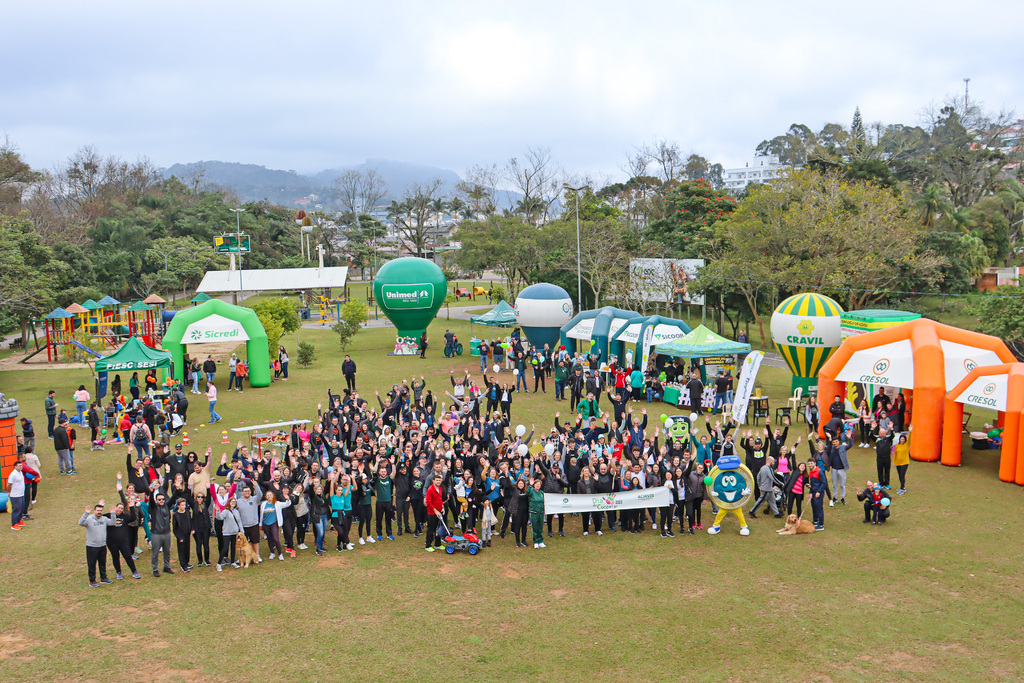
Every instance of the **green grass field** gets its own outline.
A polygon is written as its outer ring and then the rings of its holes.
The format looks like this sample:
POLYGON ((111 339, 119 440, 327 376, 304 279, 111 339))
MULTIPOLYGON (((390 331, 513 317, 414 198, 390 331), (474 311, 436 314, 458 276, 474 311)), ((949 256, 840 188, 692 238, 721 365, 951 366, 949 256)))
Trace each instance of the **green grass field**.
MULTIPOLYGON (((875 476, 873 454, 858 449, 853 455, 847 507, 826 508, 826 532, 806 537, 777 537, 777 520, 751 520, 752 536, 741 538, 731 517, 716 538, 705 533, 665 540, 654 534, 581 537, 578 517, 543 551, 517 550, 509 537, 475 556, 424 553, 422 540, 407 537, 317 559, 310 549, 294 559, 219 573, 209 568, 152 579, 147 552, 139 563, 145 577, 91 590, 87 585, 83 530, 75 525, 84 507, 102 497, 114 501, 115 472, 124 467, 124 448, 77 452, 78 477, 60 477, 45 432, 43 398, 50 387, 64 406, 72 406, 71 392, 90 379, 86 370, 32 370, 0 372, 0 386, 36 424, 44 477, 31 526, 18 533, 0 525, 3 625, 0 629, 0 671, 6 679, 75 680, 237 680, 272 675, 290 680, 548 680, 727 681, 1021 680, 1024 610, 1024 489, 997 481, 997 452, 965 451, 965 465, 958 469, 912 462, 907 496, 895 497, 892 520, 882 528, 864 524, 852 488, 875 476)), ((302 339, 315 343, 319 357, 313 368, 292 367, 292 380, 263 389, 221 393, 222 425, 189 430, 193 449, 223 452, 219 428, 313 416, 327 389, 343 388, 336 337, 327 330, 303 330, 302 339)), ((387 357, 392 330, 363 329, 348 350, 359 365, 358 383, 363 395, 421 373, 435 393, 444 393, 451 368, 478 370, 478 360, 466 354, 454 362, 444 360, 439 343, 445 326, 469 341, 469 323, 441 319, 433 323, 429 359, 387 357)), ((551 385, 547 395, 516 396, 513 422, 548 429, 556 406, 551 385)), ((788 393, 789 373, 765 366, 761 381, 775 408, 788 393)), ((197 426, 205 412, 202 397, 191 397, 190 423, 197 426)), ((653 417, 667 411, 663 403, 651 407, 653 417)), ((294 337, 283 340, 296 358, 294 337)))

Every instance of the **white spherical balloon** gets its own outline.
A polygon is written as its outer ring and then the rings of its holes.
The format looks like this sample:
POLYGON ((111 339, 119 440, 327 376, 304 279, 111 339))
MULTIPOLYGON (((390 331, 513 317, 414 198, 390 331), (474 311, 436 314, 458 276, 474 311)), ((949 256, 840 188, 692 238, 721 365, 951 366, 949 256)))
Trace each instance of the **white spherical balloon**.
POLYGON ((521 444, 518 448, 518 452, 520 456, 526 456, 528 453, 528 449, 527 445, 523 444, 521 444))
POLYGON ((516 428, 515 432, 518 437, 523 437, 526 433, 526 429, 524 425, 520 424, 516 428))
POLYGON ((497 373, 500 372, 500 366, 499 364, 495 364, 493 367, 493 372, 497 373))
POLYGON ((553 444, 549 443, 545 446, 545 451, 549 456, 553 455, 555 451, 555 447, 553 444))
POLYGON ((513 369, 513 374, 514 376, 518 376, 519 375, 519 371, 517 367, 516 369, 513 369))
POLYGON ((689 418, 690 422, 694 422, 698 419, 698 415, 694 412, 692 412, 689 416, 689 418))
POLYGON ((667 418, 669 419, 666 419, 664 424, 666 429, 671 429, 675 421, 671 418, 667 418))

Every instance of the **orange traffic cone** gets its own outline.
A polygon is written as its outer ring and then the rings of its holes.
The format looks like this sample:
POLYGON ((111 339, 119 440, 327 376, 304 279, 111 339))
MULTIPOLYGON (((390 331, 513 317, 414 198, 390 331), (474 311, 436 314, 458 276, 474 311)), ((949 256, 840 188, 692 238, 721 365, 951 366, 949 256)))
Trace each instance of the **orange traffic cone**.
POLYGON ((229 444, 228 433, 225 429, 222 433, 222 444, 229 444))
POLYGON ((188 446, 190 442, 189 441, 188 433, 186 432, 184 433, 183 434, 183 446, 188 446))

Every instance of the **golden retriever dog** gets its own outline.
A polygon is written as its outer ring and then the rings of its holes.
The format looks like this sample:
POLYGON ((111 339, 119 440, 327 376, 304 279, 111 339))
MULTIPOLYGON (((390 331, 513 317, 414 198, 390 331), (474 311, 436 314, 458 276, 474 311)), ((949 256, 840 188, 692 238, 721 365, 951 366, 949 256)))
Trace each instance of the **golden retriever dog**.
POLYGON ((257 549, 248 540, 244 533, 238 533, 236 537, 236 556, 241 567, 246 568, 256 561, 258 554, 257 549))
POLYGON ((786 523, 783 529, 776 531, 781 535, 792 535, 813 533, 815 530, 812 522, 808 520, 798 519, 795 514, 790 514, 787 518, 786 523))

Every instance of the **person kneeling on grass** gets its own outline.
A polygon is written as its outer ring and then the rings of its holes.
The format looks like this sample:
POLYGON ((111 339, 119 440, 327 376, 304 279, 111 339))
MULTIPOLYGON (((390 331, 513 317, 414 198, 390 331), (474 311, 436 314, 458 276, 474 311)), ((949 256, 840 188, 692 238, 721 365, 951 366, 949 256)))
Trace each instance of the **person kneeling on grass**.
POLYGON ((888 519, 891 513, 889 506, 890 501, 880 483, 874 483, 869 480, 865 489, 861 492, 857 494, 858 500, 864 502, 865 518, 862 523, 883 524, 888 519))

